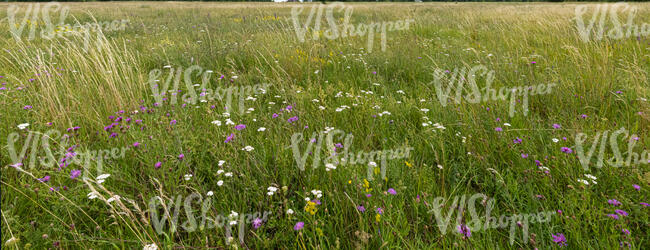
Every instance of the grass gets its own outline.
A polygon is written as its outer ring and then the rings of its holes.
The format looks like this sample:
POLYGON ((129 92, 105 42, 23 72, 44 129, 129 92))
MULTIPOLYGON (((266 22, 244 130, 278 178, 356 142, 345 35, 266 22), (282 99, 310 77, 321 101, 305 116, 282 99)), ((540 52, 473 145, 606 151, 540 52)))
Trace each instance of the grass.
MULTIPOLYGON (((0 91, 0 138, 2 142, 2 241, 5 247, 37 249, 55 247, 70 249, 139 248, 154 243, 161 249, 182 248, 395 248, 426 249, 453 248, 559 248, 551 235, 565 234, 568 249, 612 249, 624 244, 636 250, 649 247, 647 200, 650 188, 648 164, 596 168, 594 160, 586 172, 577 157, 576 134, 587 133, 586 151, 597 132, 625 129, 639 137, 634 151, 640 154, 649 147, 648 63, 648 37, 581 41, 574 22, 576 3, 519 3, 353 3, 352 24, 414 19, 416 23, 407 30, 388 32, 386 51, 381 51, 378 36, 369 54, 366 36, 299 41, 291 23, 291 4, 138 2, 134 3, 65 3, 72 15, 65 22, 96 22, 129 19, 126 29, 90 36, 87 49, 81 34, 70 33, 64 38, 15 41, 5 18, 0 26, 0 77, 6 88, 0 91), (324 131, 327 126, 355 135, 349 152, 385 150, 406 146, 414 149, 407 158, 388 160, 385 180, 378 173, 366 184, 366 164, 340 166, 334 171, 311 167, 312 155, 304 172, 298 169, 290 141, 295 132, 306 136, 299 149, 303 152, 312 133, 324 131), (214 71, 209 88, 270 84, 265 93, 245 101, 243 114, 236 99, 229 116, 224 115, 224 99, 185 105, 156 104, 149 80, 150 71, 157 69, 168 75, 167 65, 184 70, 194 65, 214 71), (529 112, 524 116, 519 102, 514 117, 509 117, 507 101, 440 103, 433 83, 433 71, 469 68, 479 65, 494 71, 493 88, 557 83, 549 94, 529 96, 529 112), (531 223, 526 241, 519 226, 510 245, 510 227, 473 231, 468 239, 455 232, 457 211, 452 214, 449 232, 441 233, 433 212, 436 197, 445 197, 444 216, 453 210, 454 197, 481 193, 494 200, 493 216, 563 211, 544 223, 531 223), (175 233, 168 222, 159 235, 152 222, 152 212, 174 211, 171 201, 198 193, 204 201, 212 190, 207 214, 272 212, 257 230, 248 222, 244 230, 234 228, 234 240, 229 242, 224 228, 199 228, 190 232, 179 227, 188 220, 185 208, 199 215, 203 205, 197 199, 182 207, 175 233), (29 131, 44 133, 52 129, 60 132, 41 141, 50 143, 58 153, 75 144, 74 152, 128 147, 123 157, 110 157, 85 168, 76 163, 59 170, 58 166, 27 165, 32 158, 47 159, 47 147, 27 145, 22 170, 12 167, 11 144, 19 152, 29 140, 29 131), (323 191, 314 214, 308 213, 305 198, 316 199, 313 189, 323 191), (617 208, 629 213, 617 220, 607 217, 617 208), (238 131, 226 123, 227 118, 247 128, 238 131), (581 184, 587 173, 596 177, 596 183, 581 184), (166 205, 149 208, 158 195, 166 205), (69 178, 72 169, 82 170, 81 177, 69 178), (96 178, 102 173, 111 174, 102 184, 96 178), (607 203, 610 198, 623 203, 618 207, 607 203), (294 231, 297 222, 305 222, 303 230, 294 231), (442 124, 446 129, 437 129, 426 122, 442 124), (573 154, 562 153, 561 147, 572 148, 573 154), (30 124, 25 130, 16 127, 24 122, 30 124), (278 188, 270 197, 268 187, 278 188), (7 141, 17 133, 17 142, 7 141), (48 182, 36 180, 50 175, 48 182), (297 122, 286 121, 296 115, 297 122), (88 193, 99 196, 89 200, 88 193), (242 231, 244 243, 238 243, 242 231)), ((649 4, 633 4, 639 9, 634 21, 639 24, 650 22, 649 4)), ((488 206, 477 201, 477 213, 483 217, 488 206)), ((192 84, 203 84, 200 74, 188 76, 192 84)), ((467 209, 461 217, 465 224, 473 219, 467 209)), ((617 138, 623 152, 630 138, 617 138)), ((187 90, 184 79, 180 81, 181 97, 187 90)), ((479 77, 477 85, 484 88, 486 79, 479 77)), ((613 150, 607 149, 605 159, 615 156, 613 150)), ((11 4, 1 3, 4 11, 11 4)), ((17 4, 25 11, 28 4, 17 4)))

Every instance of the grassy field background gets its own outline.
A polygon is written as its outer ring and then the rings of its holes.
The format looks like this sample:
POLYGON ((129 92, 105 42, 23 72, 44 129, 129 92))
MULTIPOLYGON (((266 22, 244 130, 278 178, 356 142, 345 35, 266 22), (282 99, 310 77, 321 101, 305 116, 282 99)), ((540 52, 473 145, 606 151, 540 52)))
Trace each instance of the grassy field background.
MULTIPOLYGON (((650 146, 650 106, 648 102, 648 36, 581 41, 575 23, 575 3, 470 3, 349 3, 353 10, 351 24, 415 19, 408 30, 387 32, 387 49, 382 52, 376 36, 372 52, 368 52, 366 36, 298 41, 291 19, 291 4, 138 2, 134 3, 62 3, 72 11, 68 23, 97 21, 130 20, 125 29, 91 36, 91 48, 83 49, 83 38, 74 35, 64 38, 28 40, 16 41, 11 34, 6 10, 13 4, 0 2, 0 84, 0 111, 2 230, 4 248, 133 249, 155 244, 160 248, 280 248, 284 249, 377 248, 440 249, 452 247, 490 249, 542 249, 559 248, 552 235, 564 234, 569 249, 643 249, 650 246, 648 198, 650 182, 649 163, 626 166, 583 169, 576 154, 576 133, 589 134, 587 149, 597 132, 625 129, 638 136, 635 151, 640 154, 650 146), (149 71, 167 66, 186 69, 194 64, 214 72, 211 88, 269 83, 267 91, 244 101, 247 113, 225 112, 221 100, 185 105, 156 104, 149 82, 149 71), (377 175, 366 183, 366 165, 347 165, 328 172, 323 165, 313 170, 310 157, 305 172, 298 169, 291 146, 291 135, 301 132, 306 136, 333 127, 355 135, 350 152, 414 147, 406 159, 389 160, 385 180, 377 175), (435 69, 451 70, 482 65, 495 72, 494 88, 557 83, 549 94, 529 96, 529 114, 508 115, 508 101, 494 101, 441 105, 432 82, 435 69), (167 224, 159 235, 151 223, 150 201, 157 195, 166 201, 199 193, 205 199, 212 190, 210 214, 272 212, 259 229, 247 224, 242 245, 236 235, 230 243, 223 228, 171 231, 167 224), (442 211, 448 213, 454 197, 478 193, 494 199, 493 216, 557 211, 548 223, 531 223, 527 241, 518 226, 513 245, 509 241, 510 227, 473 231, 469 238, 457 233, 455 224, 443 235, 431 211, 436 197, 449 198, 442 211), (52 128, 65 135, 76 152, 126 147, 125 156, 103 161, 102 172, 111 176, 97 184, 98 168, 26 166, 31 157, 45 157, 42 147, 28 148, 21 172, 9 154, 9 134, 18 133, 17 150, 21 150, 31 131, 45 132, 52 128), (239 131, 225 120, 247 125, 239 131), (70 178, 71 170, 82 170, 82 177, 70 178), (627 212, 614 220, 615 209, 627 212), (299 221, 305 224, 301 230, 293 229, 299 221), (318 206, 305 201, 318 199, 318 206), (269 196, 270 186, 278 190, 269 196), (99 198, 88 199, 93 191, 99 198), (26 129, 16 127, 29 122, 26 129)), ((650 23, 650 4, 632 4, 638 8, 634 23, 650 23)), ((201 211, 201 203, 193 202, 191 210, 201 211)), ((190 79, 199 84, 202 78, 194 74, 190 79)), ((183 207, 178 224, 186 221, 183 207)), ((627 145, 628 139, 619 138, 619 145, 627 145)), ((476 208, 483 216, 485 204, 476 208)), ((52 139, 55 148, 64 143, 52 139)), ((462 221, 472 220, 466 211, 462 221)), ((26 11, 27 4, 16 5, 26 11)))

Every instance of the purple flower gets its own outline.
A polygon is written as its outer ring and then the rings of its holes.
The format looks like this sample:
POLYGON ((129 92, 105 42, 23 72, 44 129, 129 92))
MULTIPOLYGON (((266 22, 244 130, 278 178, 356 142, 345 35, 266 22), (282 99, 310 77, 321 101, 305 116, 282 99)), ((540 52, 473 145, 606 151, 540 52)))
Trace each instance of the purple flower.
POLYGON ((75 179, 76 177, 80 176, 81 172, 82 171, 78 170, 74 169, 76 170, 72 170, 70 176, 71 179, 75 179))
POLYGON ((521 156, 521 157, 525 159, 528 158, 528 154, 526 154, 522 153, 521 156))
POLYGON ((565 237, 562 233, 558 233, 557 235, 552 234, 553 240, 553 242, 557 243, 560 247, 568 245, 566 244, 566 240, 567 241, 565 237))
POLYGON ((366 210, 364 206, 360 205, 358 207, 357 205, 357 210, 361 212, 365 212, 366 210))
POLYGON ((177 120, 172 120, 171 122, 170 120, 170 125, 175 125, 177 122, 177 120))
POLYGON ((495 131, 500 132, 503 130, 501 127, 497 127, 496 126, 495 131))
POLYGON ((616 220, 618 220, 619 219, 618 215, 614 214, 608 214, 607 216, 612 218, 616 220))
POLYGON ((376 209, 376 212, 379 214, 383 214, 383 210, 384 212, 383 208, 379 207, 376 209))
POLYGON ((640 203, 640 204, 647 207, 650 206, 650 204, 643 202, 640 203))
POLYGON ((185 156, 184 157, 184 153, 183 155, 182 153, 178 156, 179 160, 183 160, 185 156))
POLYGON ((293 108, 292 105, 288 105, 285 109, 285 110, 290 112, 292 109, 293 108))
POLYGON ((22 108, 25 110, 32 109, 32 106, 31 105, 27 105, 22 108))
POLYGON ((291 123, 297 121, 298 121, 298 116, 294 116, 290 118, 287 120, 290 124, 291 123))
POLYGON ((272 116, 272 118, 276 118, 280 116, 276 113, 275 112, 272 116))
POLYGON ((234 137, 234 133, 231 133, 226 139, 224 142, 225 143, 227 143, 231 141, 234 137))
POLYGON ((139 142, 135 142, 134 144, 133 142, 133 147, 139 147, 140 143, 139 142))
POLYGON ((155 168, 157 169, 161 167, 162 163, 163 162, 158 162, 155 164, 155 168))
POLYGON ((253 225, 255 229, 259 228, 262 224, 263 221, 259 218, 255 218, 253 222, 253 225))
POLYGON ((586 114, 582 114, 581 117, 581 118, 586 119, 588 116, 586 114))
POLYGON ((628 213, 627 212, 623 210, 618 209, 614 211, 616 212, 616 213, 622 216, 627 217, 628 215, 628 213))
POLYGON ((514 145, 515 144, 518 144, 522 142, 523 140, 518 137, 515 137, 517 138, 513 140, 514 145))
POLYGON ((572 153, 572 150, 570 148, 566 147, 562 147, 561 150, 563 152, 568 154, 572 153))
POLYGON ((629 235, 632 233, 627 229, 622 229, 622 232, 625 234, 629 235))
POLYGON ((617 206, 621 205, 622 204, 618 201, 614 199, 610 199, 609 201, 608 199, 608 203, 612 205, 617 206))
POLYGON ((388 193, 392 195, 396 195, 397 193, 395 189, 391 188, 390 187, 387 191, 388 193))
POLYGON ((638 192, 640 190, 640 186, 635 184, 633 184, 633 188, 637 190, 638 192))
POLYGON ((50 176, 46 176, 42 178, 37 179, 41 182, 48 182, 50 180, 50 176))
POLYGON ((236 130, 240 130, 239 131, 244 129, 245 127, 246 129, 246 125, 242 124, 238 124, 240 125, 236 125, 235 128, 236 130))
POLYGON ((300 221, 301 222, 297 222, 294 227, 293 229, 296 231, 302 230, 304 226, 304 222, 300 221))
POLYGON ((560 129, 561 127, 562 126, 558 124, 554 124, 551 126, 555 129, 560 129))
POLYGON ((469 228, 465 225, 463 224, 461 224, 457 226, 458 233, 463 234, 463 238, 469 238, 471 236, 471 232, 469 228))

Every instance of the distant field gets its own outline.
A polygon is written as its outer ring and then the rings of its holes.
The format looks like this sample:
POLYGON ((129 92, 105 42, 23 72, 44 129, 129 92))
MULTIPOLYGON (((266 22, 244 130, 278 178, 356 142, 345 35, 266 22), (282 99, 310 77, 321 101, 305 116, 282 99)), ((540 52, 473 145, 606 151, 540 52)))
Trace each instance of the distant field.
POLYGON ((618 249, 648 249, 650 245, 650 87, 648 83, 650 33, 650 4, 504 3, 277 3, 246 3, 114 2, 108 3, 0 3, 0 144, 2 232, 2 249, 177 249, 233 248, 256 249, 618 249))

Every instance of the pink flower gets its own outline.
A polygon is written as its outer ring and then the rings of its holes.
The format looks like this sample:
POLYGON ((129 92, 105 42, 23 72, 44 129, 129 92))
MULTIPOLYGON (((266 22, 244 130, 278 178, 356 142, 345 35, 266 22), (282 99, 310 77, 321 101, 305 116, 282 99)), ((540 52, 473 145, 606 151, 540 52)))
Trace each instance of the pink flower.
POLYGON ((395 189, 391 188, 390 188, 386 191, 392 195, 396 195, 397 194, 395 189))
POLYGON ((304 222, 300 221, 301 222, 297 222, 294 227, 293 229, 296 231, 302 230, 304 227, 304 222))

